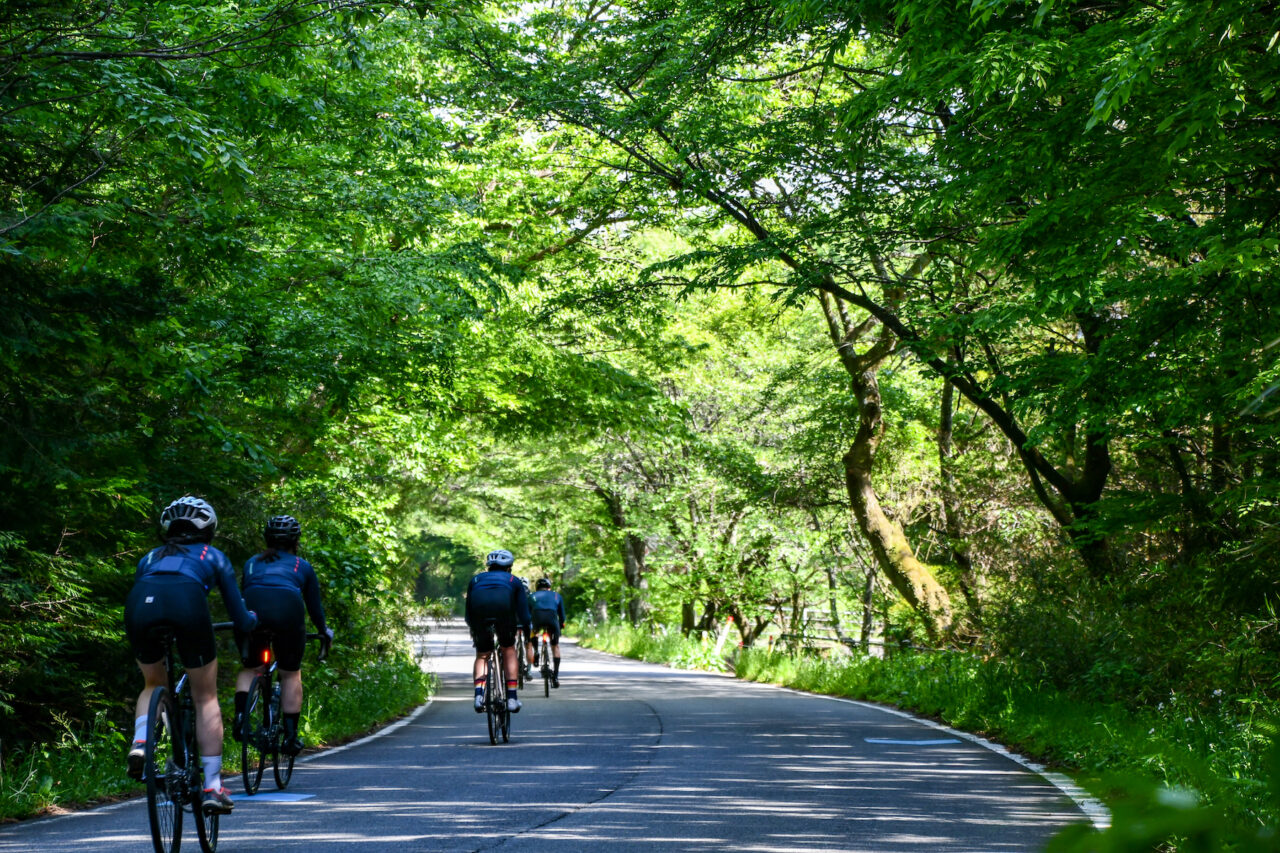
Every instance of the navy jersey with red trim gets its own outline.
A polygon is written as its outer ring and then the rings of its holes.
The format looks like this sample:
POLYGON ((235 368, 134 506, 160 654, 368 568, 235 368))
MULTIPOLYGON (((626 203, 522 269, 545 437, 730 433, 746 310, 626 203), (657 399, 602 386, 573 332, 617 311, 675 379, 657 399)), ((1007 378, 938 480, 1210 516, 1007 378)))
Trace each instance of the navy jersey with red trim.
POLYGON ((311 564, 305 559, 284 551, 279 551, 271 558, 265 553, 256 554, 246 562, 243 570, 241 586, 246 591, 252 588, 282 590, 302 597, 311 620, 319 632, 324 632, 326 628, 325 616, 320 597, 318 579, 311 564))
POLYGON ((528 600, 523 584, 509 572, 498 570, 490 570, 474 576, 468 586, 465 597, 466 601, 465 620, 468 627, 474 627, 473 622, 472 601, 476 592, 490 592, 494 590, 504 590, 509 597, 511 612, 516 624, 523 627, 527 633, 531 633, 531 617, 528 600))
POLYGON ((554 619, 558 625, 563 629, 566 619, 563 598, 557 591, 543 589, 533 593, 531 606, 534 616, 539 619, 541 625, 554 619))
POLYGON ((257 621, 248 612, 236 582, 234 569, 224 553, 209 544, 194 543, 182 545, 166 545, 155 548, 139 560, 135 573, 135 582, 143 580, 152 581, 168 580, 199 583, 207 593, 215 585, 219 588, 228 611, 238 630, 250 630, 257 621))

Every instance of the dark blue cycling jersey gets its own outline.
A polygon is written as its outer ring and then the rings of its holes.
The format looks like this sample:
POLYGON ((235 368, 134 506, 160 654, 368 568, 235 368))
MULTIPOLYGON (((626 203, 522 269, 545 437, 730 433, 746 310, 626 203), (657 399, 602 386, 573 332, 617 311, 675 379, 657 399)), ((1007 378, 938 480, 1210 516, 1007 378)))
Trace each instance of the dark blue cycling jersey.
POLYGON ((241 587, 246 593, 252 589, 263 589, 284 590, 302 597, 312 622, 322 634, 326 629, 325 616, 320 596, 318 579, 313 568, 307 560, 284 551, 278 551, 272 559, 264 552, 249 558, 244 567, 241 587))
POLYGON ((528 601, 523 585, 509 572, 498 570, 490 570, 473 577, 466 591, 465 621, 468 626, 474 629, 486 618, 497 618, 509 624, 522 626, 527 633, 531 633, 531 618, 528 601))
POLYGON ((531 604, 532 617, 536 624, 555 624, 562 627, 566 620, 563 598, 557 591, 543 589, 533 593, 531 604))
POLYGON ((218 586, 230 616, 239 630, 252 630, 257 621, 246 608, 235 578, 234 570, 229 560, 223 552, 209 544, 194 543, 182 545, 166 545, 155 548, 139 561, 135 574, 135 582, 195 582, 200 584, 207 593, 214 585, 218 586))

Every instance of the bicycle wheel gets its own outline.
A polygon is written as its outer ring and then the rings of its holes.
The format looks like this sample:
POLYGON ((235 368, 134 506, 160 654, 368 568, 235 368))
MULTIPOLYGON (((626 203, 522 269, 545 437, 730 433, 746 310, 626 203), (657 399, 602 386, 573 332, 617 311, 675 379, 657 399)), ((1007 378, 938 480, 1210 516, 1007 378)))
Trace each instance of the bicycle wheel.
POLYGON ((182 690, 179 703, 183 711, 183 735, 188 762, 185 771, 187 800, 195 821, 199 843, 204 853, 216 853, 220 819, 218 814, 204 814, 202 807, 203 769, 196 736, 194 704, 188 693, 182 690))
POLYGON ((539 651, 539 659, 542 678, 544 686, 544 696, 549 698, 551 687, 551 680, 552 672, 549 662, 549 650, 547 641, 544 637, 540 644, 539 651))
POLYGON ((294 767, 296 755, 281 753, 281 743, 283 738, 282 715, 280 707, 280 687, 278 683, 274 689, 271 704, 272 719, 277 721, 272 728, 272 737, 271 746, 273 761, 273 773, 278 791, 285 789, 290 782, 294 767))
POLYGON ((271 711, 265 695, 267 681, 264 676, 256 676, 251 683, 246 699, 241 734, 242 779, 246 795, 253 795, 257 793, 266 764, 268 739, 271 726, 271 711))
POLYGON ((161 686, 154 690, 150 699, 144 770, 146 780, 148 815, 155 853, 177 853, 180 845, 185 794, 183 773, 186 762, 184 754, 184 740, 176 727, 179 723, 173 698, 166 687, 161 686))
POLYGON ((491 744, 496 744, 500 732, 499 703, 501 703, 502 710, 505 711, 505 697, 502 690, 498 684, 495 655, 491 653, 487 661, 484 690, 484 695, 489 737, 491 744))
MULTIPOLYGON (((510 731, 511 713, 507 705, 506 682, 507 681, 505 672, 504 657, 500 657, 499 681, 502 686, 502 690, 500 696, 500 731, 503 743, 509 742, 510 731)), ((517 668, 520 669, 519 662, 517 662, 517 668)))

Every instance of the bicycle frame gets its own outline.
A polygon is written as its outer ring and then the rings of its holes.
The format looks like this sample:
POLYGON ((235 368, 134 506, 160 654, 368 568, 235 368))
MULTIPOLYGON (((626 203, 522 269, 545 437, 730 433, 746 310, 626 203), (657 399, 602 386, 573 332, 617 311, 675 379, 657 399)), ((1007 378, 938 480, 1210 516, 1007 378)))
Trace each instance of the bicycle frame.
POLYGON ((500 735, 504 743, 509 742, 510 728, 510 713, 507 708, 507 700, 504 650, 498 642, 496 624, 490 622, 487 626, 492 642, 492 648, 487 657, 484 690, 484 699, 489 735, 491 744, 496 744, 500 735))

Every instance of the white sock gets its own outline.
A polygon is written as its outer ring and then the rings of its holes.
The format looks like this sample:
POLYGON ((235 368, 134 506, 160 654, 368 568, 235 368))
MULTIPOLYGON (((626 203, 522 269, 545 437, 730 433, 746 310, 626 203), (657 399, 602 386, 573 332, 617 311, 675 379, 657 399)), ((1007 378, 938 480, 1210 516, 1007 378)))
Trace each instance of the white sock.
POLYGON ((135 718, 135 723, 134 742, 145 742, 147 735, 147 731, 149 718, 147 714, 135 718))
POLYGON ((216 791, 222 787, 221 778, 222 754, 211 756, 201 756, 205 780, 205 788, 216 791))

